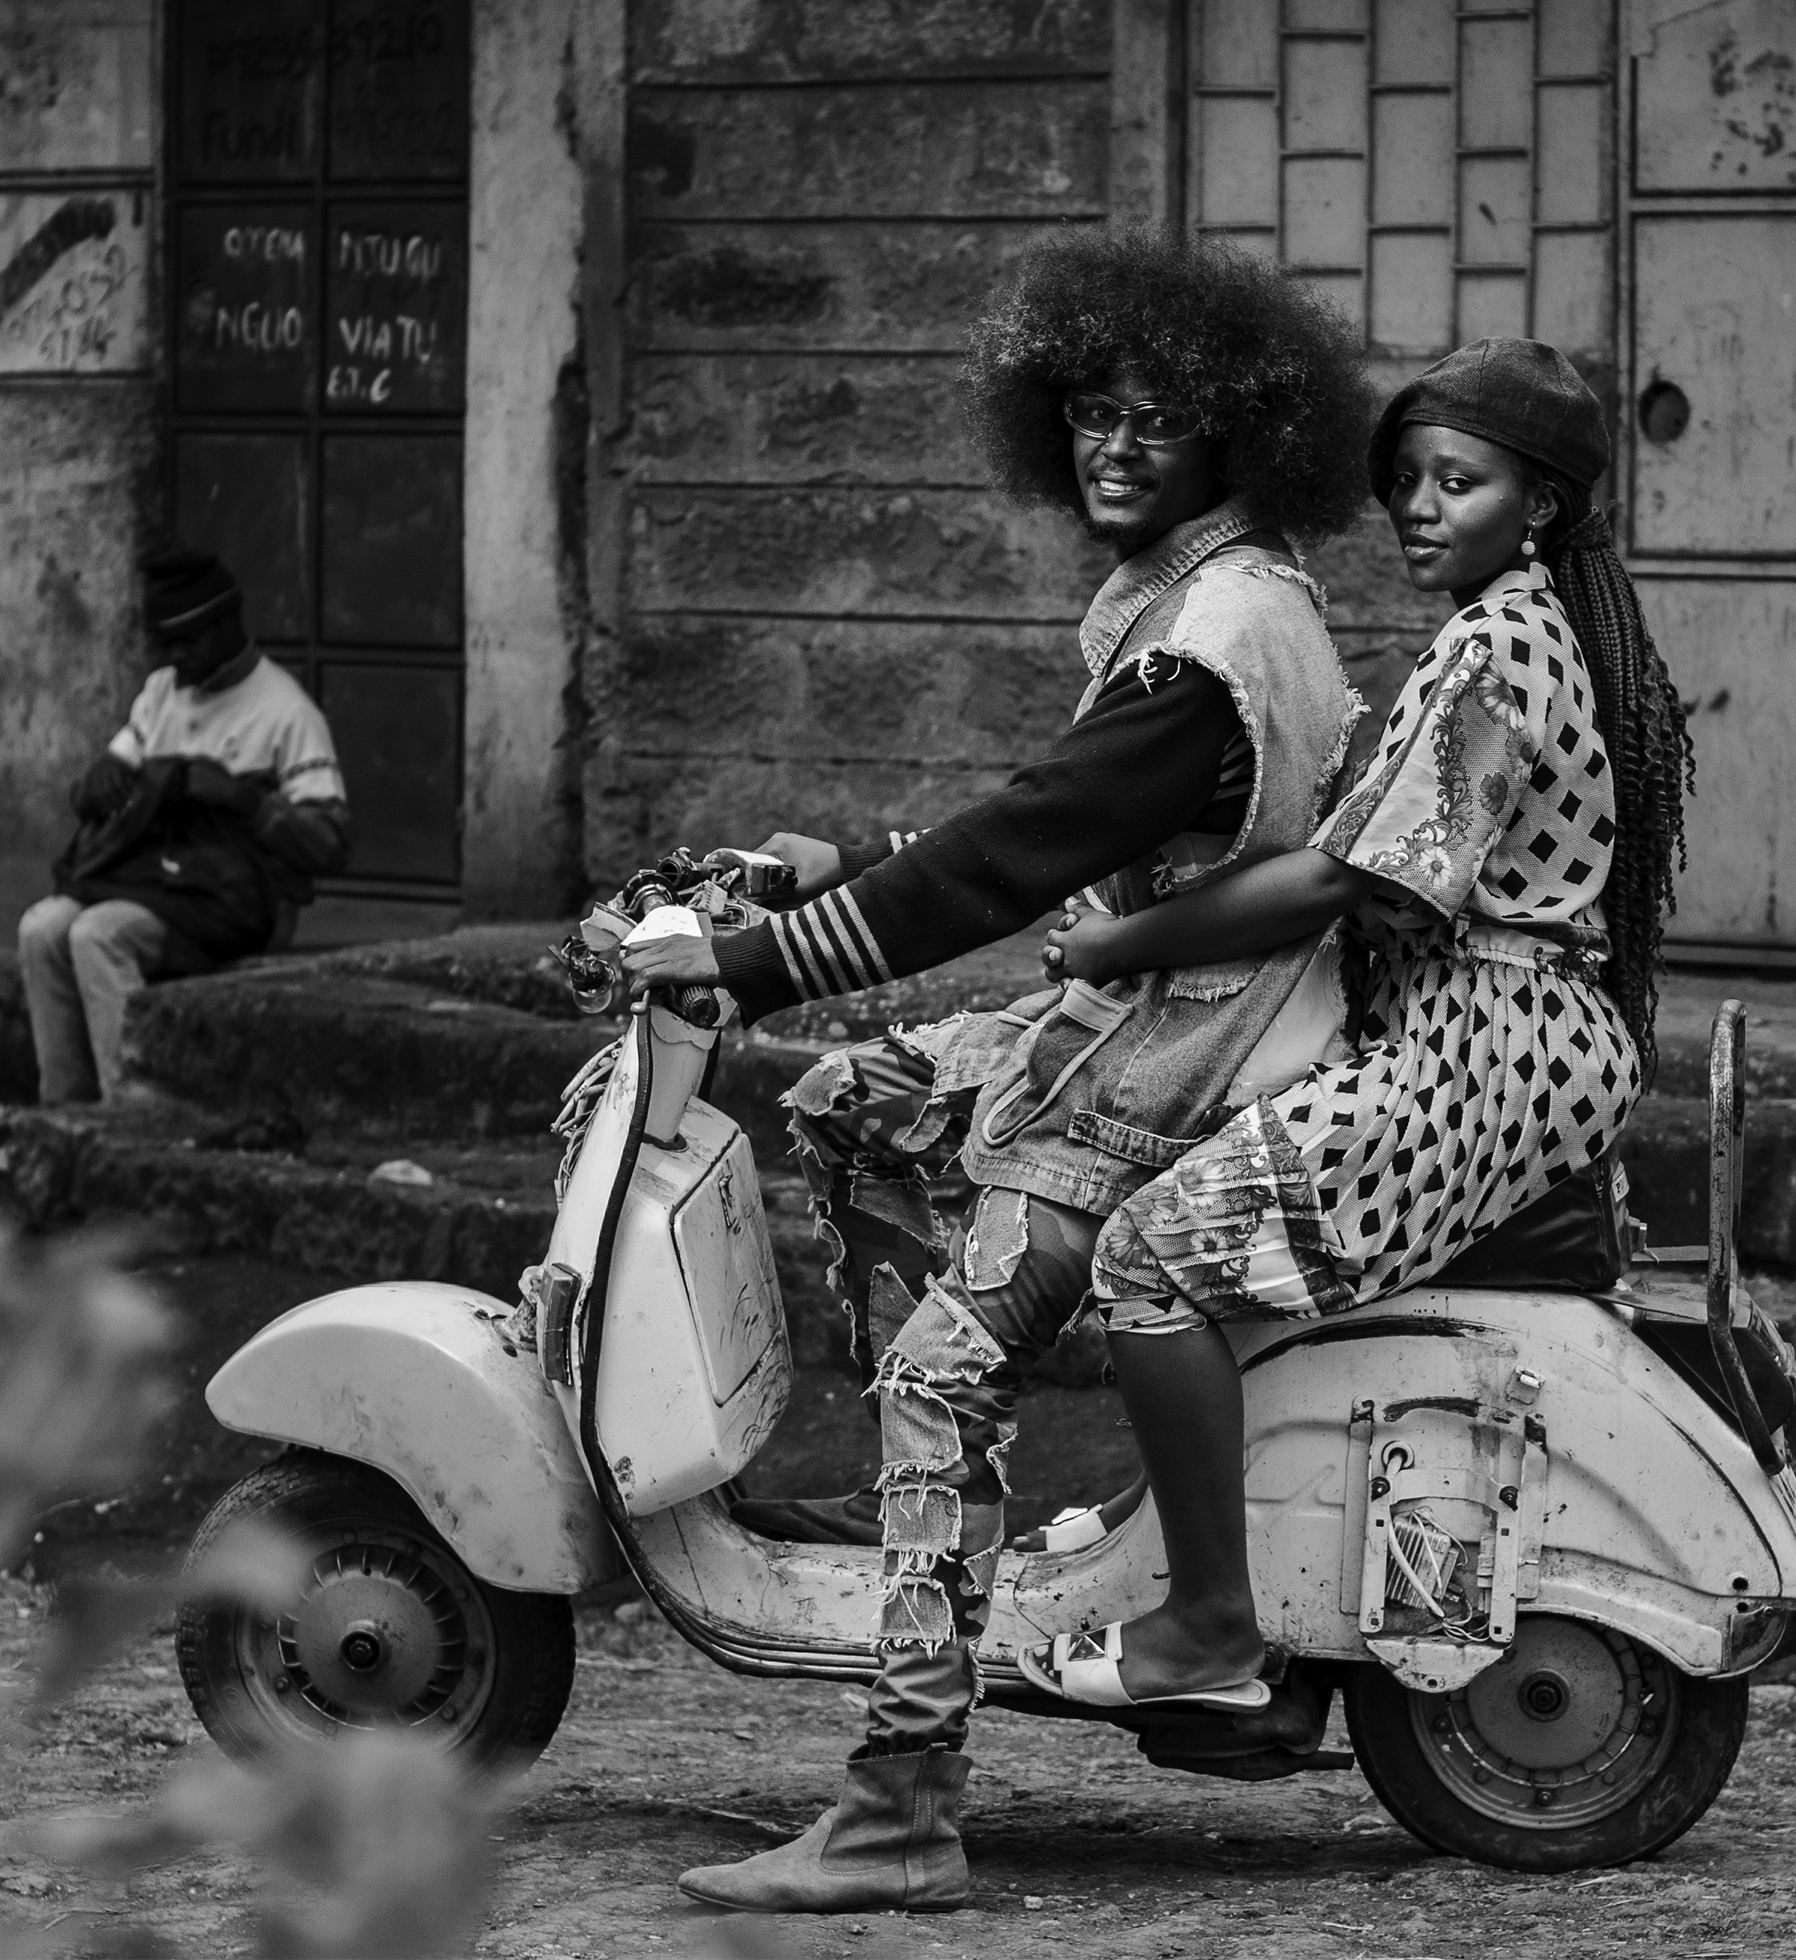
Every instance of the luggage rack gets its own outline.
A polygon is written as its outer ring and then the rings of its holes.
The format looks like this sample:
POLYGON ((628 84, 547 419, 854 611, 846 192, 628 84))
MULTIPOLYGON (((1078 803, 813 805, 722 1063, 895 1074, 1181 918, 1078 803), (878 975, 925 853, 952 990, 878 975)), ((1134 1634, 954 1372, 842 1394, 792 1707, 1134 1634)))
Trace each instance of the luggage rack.
POLYGON ((1644 1291, 1624 1284, 1604 1296, 1642 1320, 1706 1325, 1717 1370, 1743 1436, 1768 1475, 1783 1472, 1787 1459, 1752 1389, 1735 1331, 1751 1322, 1752 1304, 1739 1279, 1738 1239, 1744 1164, 1745 1096, 1745 1009, 1738 999, 1722 1003, 1712 1027, 1709 1080, 1709 1230, 1708 1243, 1645 1249, 1641 1256, 1655 1268, 1673 1270, 1665 1284, 1644 1277, 1644 1291), (1678 1268, 1702 1268, 1702 1279, 1675 1274, 1678 1268))

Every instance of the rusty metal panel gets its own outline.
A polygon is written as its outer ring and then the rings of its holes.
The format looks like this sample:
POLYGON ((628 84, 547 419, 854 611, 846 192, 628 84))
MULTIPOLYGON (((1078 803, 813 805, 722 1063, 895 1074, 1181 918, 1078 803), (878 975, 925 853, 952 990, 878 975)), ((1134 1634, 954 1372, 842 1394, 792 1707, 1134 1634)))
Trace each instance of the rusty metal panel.
POLYGON ((451 883, 459 876, 459 770, 462 683, 459 667, 390 666, 326 661, 319 668, 321 702, 332 728, 356 826, 356 840, 349 870, 351 876, 451 883))
POLYGON ((1717 0, 1708 6, 1640 9, 1642 13, 1671 14, 1654 26, 1642 22, 1636 33, 1636 102, 1633 180, 1637 193, 1758 193, 1796 190, 1796 13, 1786 0, 1717 0))
POLYGON ((464 402, 467 320, 467 215, 464 203, 358 203, 333 207, 327 229, 326 316, 329 324, 322 398, 327 413, 461 412, 464 402))
POLYGON ((149 365, 148 271, 149 199, 145 188, 84 188, 70 194, 30 192, 0 196, 0 374, 143 372, 149 365))
POLYGON ((311 636, 311 485, 305 436, 295 433, 186 430, 175 436, 175 533, 189 543, 215 550, 243 584, 245 625, 258 640, 304 643, 311 636))
POLYGON ((178 301, 175 359, 177 406, 183 409, 300 410, 311 404, 317 352, 317 228, 310 206, 269 203, 189 206, 179 213, 176 278, 178 301))
POLYGON ((641 355, 631 366, 628 425, 622 456, 637 482, 985 484, 986 470, 971 449, 955 384, 961 359, 950 355, 765 355, 641 355))
POLYGON ((1104 211, 1109 127, 1109 92, 1103 82, 1074 80, 921 85, 903 83, 793 90, 645 89, 634 92, 629 134, 629 176, 638 211, 645 218, 929 217, 1098 215, 1104 211))
POLYGON ((328 644, 459 648, 462 630, 461 526, 462 442, 456 436, 345 434, 328 435, 322 443, 321 638, 328 644))
POLYGON ((1102 71, 1110 59, 1110 8, 1100 0, 875 0, 738 0, 725 24, 714 0, 662 0, 629 8, 630 68, 636 82, 719 83, 948 76, 1102 71))
POLYGON ((457 179, 466 175, 469 137, 468 0, 336 0, 331 11, 327 168, 335 182, 457 179))
POLYGON ((843 222, 825 226, 794 224, 644 226, 638 231, 628 300, 631 337, 637 347, 716 351, 800 351, 813 348, 956 352, 963 345, 964 324, 1040 229, 1026 224, 911 223, 900 226, 843 222))
POLYGON ((1635 552, 1701 556, 1796 556, 1796 502, 1791 496, 1792 432, 1796 427, 1796 362, 1792 358, 1792 307, 1796 289, 1796 212, 1702 216, 1639 216, 1634 225, 1634 386, 1642 398, 1654 386, 1681 391, 1688 415, 1649 419, 1634 443, 1630 541, 1635 552))
POLYGON ((173 146, 177 175, 194 182, 297 181, 314 175, 319 161, 327 34, 318 0, 259 0, 253 10, 230 0, 182 0, 177 17, 178 74, 173 146))
POLYGON ((808 490, 643 489, 632 502, 627 577, 638 612, 700 610, 817 615, 973 617, 1077 622, 1112 564, 1099 547, 1084 544, 1068 520, 1016 509, 991 492, 814 488, 808 490))
POLYGON ((1668 936, 1682 940, 1785 944, 1796 938, 1796 779, 1789 762, 1796 749, 1796 691, 1789 683, 1796 657, 1796 583, 1778 580, 1649 579, 1638 587, 1648 623, 1686 701, 1697 766, 1696 794, 1686 811, 1691 866, 1678 883, 1678 911, 1667 923, 1668 936))

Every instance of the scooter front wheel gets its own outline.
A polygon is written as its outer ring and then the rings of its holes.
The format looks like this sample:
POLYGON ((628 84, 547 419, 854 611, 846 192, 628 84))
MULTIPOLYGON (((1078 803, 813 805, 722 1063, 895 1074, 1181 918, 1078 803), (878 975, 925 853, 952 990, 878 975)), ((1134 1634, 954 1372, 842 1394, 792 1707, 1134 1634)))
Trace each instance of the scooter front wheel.
POLYGON ((503 1591, 477 1579, 394 1481, 372 1468, 311 1450, 293 1450, 263 1466, 228 1491, 201 1525, 187 1563, 194 1568, 227 1530, 250 1521, 298 1545, 305 1570, 292 1595, 271 1610, 202 1599, 185 1603, 177 1621, 176 1650, 183 1680, 199 1718, 225 1753, 244 1760, 358 1729, 407 1728, 475 1763, 520 1767, 536 1757, 554 1734, 572 1689, 575 1645, 571 1602, 563 1597, 503 1591))
POLYGON ((1727 1781, 1743 1736, 1749 1699, 1746 1679, 1706 1680, 1685 1675, 1656 1653, 1611 1630, 1553 1615, 1522 1618, 1509 1651, 1462 1690, 1442 1695, 1406 1689, 1380 1666, 1354 1667, 1343 1694, 1350 1733, 1361 1768, 1385 1808, 1418 1838, 1444 1852, 1511 1870, 1562 1871, 1622 1863, 1662 1849, 1699 1820, 1727 1781))

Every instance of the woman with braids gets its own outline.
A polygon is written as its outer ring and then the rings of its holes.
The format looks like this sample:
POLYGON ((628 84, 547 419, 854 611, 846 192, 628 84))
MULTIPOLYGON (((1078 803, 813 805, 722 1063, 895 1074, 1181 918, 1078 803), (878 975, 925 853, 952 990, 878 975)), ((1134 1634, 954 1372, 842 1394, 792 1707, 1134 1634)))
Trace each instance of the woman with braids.
POLYGON ((1246 1560, 1240 1383, 1221 1321, 1337 1313, 1428 1278, 1466 1245, 1602 1154, 1614 1141, 1654 1064, 1655 963, 1682 842, 1681 800, 1689 765, 1682 709, 1589 491, 1609 461, 1600 405, 1560 353, 1537 342, 1489 338, 1459 350, 1398 393, 1371 442, 1371 475, 1419 590, 1450 592, 1458 607, 1398 697, 1364 777, 1301 848, 1131 918, 1076 912, 1048 937, 1044 965, 1094 984, 1153 965, 1243 957, 1347 918, 1370 958, 1359 1051, 1247 1106, 1119 1208, 1099 1236, 1093 1286, 1166 1534, 1169 1599, 1144 1617, 1032 1650, 1022 1666, 1041 1685, 1074 1699, 1121 1705, 1253 1679, 1263 1656, 1246 1560))
MULTIPOLYGON (((1081 697, 1065 735, 1006 784, 923 834, 857 847, 779 835, 769 845, 799 867, 802 906, 730 939, 658 941, 626 951, 634 988, 697 979, 727 986, 748 1017, 925 969, 1018 930, 1093 885, 1120 916, 1151 909, 1228 871, 1298 849, 1327 807, 1357 709, 1320 618, 1320 598, 1287 541, 1342 529, 1365 503, 1357 461, 1370 417, 1354 333, 1292 280, 1221 243, 1118 231, 1039 244, 975 331, 964 381, 973 425, 1003 490, 1075 514, 1118 558, 1079 633, 1081 697)), ((1001 1014, 965 1015, 827 1055, 790 1094, 794 1138, 860 1360, 877 1387, 884 1461, 877 1488, 845 1498, 738 1504, 736 1519, 775 1539, 868 1539, 884 1547, 886 1594, 874 1635, 881 1666, 838 1806, 793 1845, 681 1878, 689 1897, 737 1909, 839 1911, 960 1904, 968 1881, 955 1821, 978 1675, 973 1653, 990 1611, 1021 1372, 1080 1310, 1103 1218, 1202 1133, 1210 1111, 1299 1076, 1339 1038, 1340 998, 1322 929, 1295 928, 1255 957, 1046 990, 1001 1014), (953 1254, 927 1185, 958 1158, 978 1195, 953 1254)), ((1251 1678, 1217 1698, 1224 1707, 1261 1706, 1268 1691, 1251 1678)))

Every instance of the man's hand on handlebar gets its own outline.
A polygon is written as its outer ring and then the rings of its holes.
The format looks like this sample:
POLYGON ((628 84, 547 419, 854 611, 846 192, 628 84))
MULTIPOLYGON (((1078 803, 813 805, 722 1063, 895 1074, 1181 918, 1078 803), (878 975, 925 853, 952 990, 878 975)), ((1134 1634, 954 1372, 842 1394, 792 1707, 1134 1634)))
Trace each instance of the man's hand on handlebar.
POLYGON ((780 832, 772 835, 757 847, 760 852, 776 857, 795 868, 798 875, 797 886, 785 902, 802 905, 843 882, 841 859, 835 844, 798 834, 780 832))
POLYGON ((721 973, 709 939, 680 934, 625 945, 619 949, 632 999, 638 999, 655 988, 690 984, 717 985, 721 973))
POLYGON ((1047 933, 1040 955, 1045 977, 1052 983, 1077 977, 1099 987, 1129 969, 1114 953, 1120 921, 1107 913, 1074 900, 1057 925, 1047 933))

